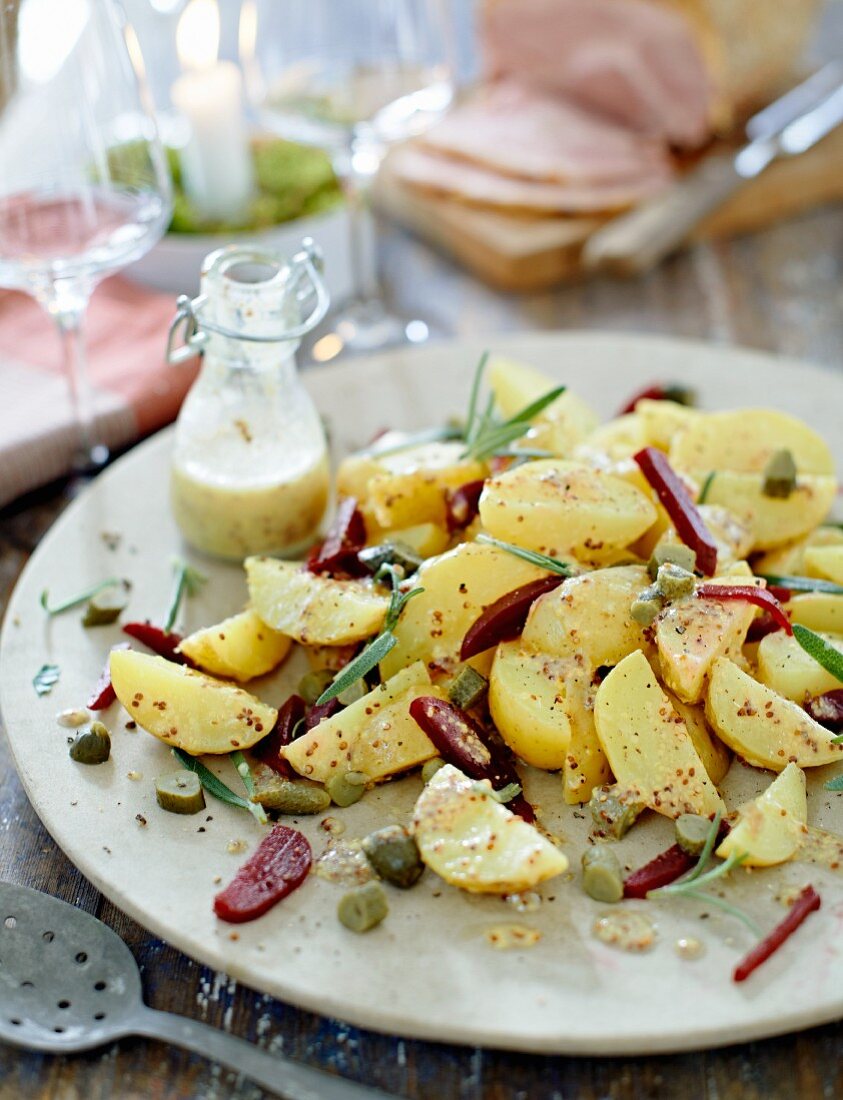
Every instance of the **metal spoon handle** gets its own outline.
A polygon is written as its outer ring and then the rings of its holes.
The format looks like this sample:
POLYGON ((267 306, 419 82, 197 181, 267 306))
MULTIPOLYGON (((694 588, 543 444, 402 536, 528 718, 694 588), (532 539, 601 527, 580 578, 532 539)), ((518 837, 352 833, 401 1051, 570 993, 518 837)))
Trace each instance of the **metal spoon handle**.
POLYGON ((155 1038, 192 1051, 244 1075, 272 1092, 291 1100, 388 1100, 387 1094, 265 1052, 253 1045, 203 1023, 177 1015, 145 1008, 132 1023, 131 1033, 155 1038))

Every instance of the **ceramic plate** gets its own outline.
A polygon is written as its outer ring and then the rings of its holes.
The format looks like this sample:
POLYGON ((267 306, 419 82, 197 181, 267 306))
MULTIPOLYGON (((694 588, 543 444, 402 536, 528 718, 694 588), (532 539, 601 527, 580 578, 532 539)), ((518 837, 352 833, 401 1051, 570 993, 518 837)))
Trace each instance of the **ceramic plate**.
MULTIPOLYGON (((768 928, 783 916, 780 892, 812 881, 823 896, 823 907, 773 960, 741 987, 729 981, 733 965, 751 944, 751 935, 733 918, 698 903, 624 903, 654 917, 658 940, 647 954, 627 954, 596 941, 590 929, 605 907, 584 896, 574 875, 544 884, 538 907, 461 894, 427 872, 413 891, 390 890, 390 915, 378 929, 358 937, 338 924, 335 911, 342 888, 316 877, 259 921, 233 928, 214 920, 211 898, 245 857, 228 849, 255 846, 261 829, 247 814, 212 800, 201 817, 177 817, 156 808, 153 779, 174 766, 166 748, 142 731, 128 732, 118 705, 104 715, 113 732, 112 759, 100 768, 72 764, 55 713, 85 701, 120 628, 82 629, 76 612, 47 621, 37 602, 44 587, 61 597, 110 574, 132 578, 131 616, 160 618, 168 602, 171 554, 183 551, 166 502, 170 434, 163 433, 136 448, 104 474, 70 507, 39 546, 13 595, 2 637, 2 705, 14 756, 27 792, 47 828, 68 856, 105 895, 148 929, 203 962, 280 999, 369 1028, 414 1037, 540 1052, 599 1054, 642 1053, 702 1047, 762 1037, 830 1020, 843 1012, 843 882, 831 871, 803 863, 738 877, 728 892, 768 928), (541 941, 531 949, 492 950, 485 936, 492 928, 513 922, 541 931, 541 941), (47 697, 36 697, 32 677, 49 660, 61 665, 61 679, 47 697), (705 954, 692 962, 679 956, 676 945, 683 936, 701 940, 705 954)), ((619 335, 558 334, 490 340, 495 351, 526 359, 569 384, 608 417, 635 389, 660 378, 694 384, 706 408, 770 403, 803 417, 825 434, 843 468, 839 412, 843 404, 843 376, 756 354, 675 341, 619 335)), ((311 371, 306 380, 341 452, 360 445, 385 426, 419 429, 463 410, 481 344, 472 342, 356 360, 311 371)), ((387 822, 405 820, 422 786, 418 776, 387 784, 343 812, 346 841, 387 822)), ((577 869, 589 822, 561 805, 557 775, 526 775, 526 788, 577 869)), ((247 592, 239 569, 206 562, 212 581, 185 609, 183 627, 206 625, 240 608, 247 592)), ((622 845, 623 860, 637 866, 671 842, 672 827, 660 818, 637 825, 622 845)), ((839 796, 822 791, 827 770, 811 776, 811 822, 829 828, 841 825, 839 796)), ((724 787, 729 805, 764 786, 770 777, 735 763, 724 787)), ((253 684, 257 693, 278 703, 298 673, 290 668, 281 676, 253 684)), ((318 855, 331 840, 317 818, 300 822, 318 855)))

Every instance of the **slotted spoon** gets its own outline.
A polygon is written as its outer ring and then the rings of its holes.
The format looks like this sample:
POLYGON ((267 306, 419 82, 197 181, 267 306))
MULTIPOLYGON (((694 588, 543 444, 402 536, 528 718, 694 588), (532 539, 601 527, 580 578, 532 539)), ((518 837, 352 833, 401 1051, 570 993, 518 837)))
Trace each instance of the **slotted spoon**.
POLYGON ((143 1003, 140 974, 130 950, 114 931, 93 916, 62 901, 26 887, 0 882, 0 1040, 28 1049, 60 1054, 82 1052, 130 1035, 152 1037, 192 1051, 244 1075, 273 1092, 295 1100, 388 1100, 385 1094, 269 1054, 244 1041, 199 1022, 169 1013, 150 1009, 143 1003))

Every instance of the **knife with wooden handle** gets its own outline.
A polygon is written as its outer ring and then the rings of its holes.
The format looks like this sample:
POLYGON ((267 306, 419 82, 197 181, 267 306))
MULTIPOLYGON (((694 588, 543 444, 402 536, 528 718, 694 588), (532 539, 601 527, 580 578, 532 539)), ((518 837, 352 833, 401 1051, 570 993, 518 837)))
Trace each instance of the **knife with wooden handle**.
POLYGON ((843 66, 833 62, 755 116, 747 125, 748 143, 736 153, 712 155, 665 192, 631 211, 614 219, 592 236, 584 246, 582 260, 587 270, 602 270, 623 275, 640 274, 650 269, 679 246, 697 224, 736 191, 761 173, 777 158, 796 155, 810 148, 843 122, 843 66))

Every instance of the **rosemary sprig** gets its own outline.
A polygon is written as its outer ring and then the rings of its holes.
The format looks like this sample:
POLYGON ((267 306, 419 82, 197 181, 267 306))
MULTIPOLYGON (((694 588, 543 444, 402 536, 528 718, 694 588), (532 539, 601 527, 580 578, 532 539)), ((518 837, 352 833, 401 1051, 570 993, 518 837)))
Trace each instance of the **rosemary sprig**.
POLYGON ((207 576, 181 558, 174 558, 173 563, 175 578, 172 596, 166 618, 163 627, 164 633, 170 633, 176 620, 182 600, 184 596, 191 597, 197 594, 207 580, 207 576))
POLYGON ((176 747, 172 749, 173 754, 183 767, 195 773, 198 777, 203 788, 219 800, 254 813, 254 804, 237 794, 196 758, 176 747))
POLYGON ((464 439, 464 430, 462 426, 456 425, 446 425, 441 427, 428 429, 407 435, 404 439, 397 443, 380 446, 376 443, 357 453, 364 457, 378 458, 386 456, 427 443, 460 440, 464 439))
POLYGON ((58 665, 54 664, 43 664, 32 680, 35 691, 38 696, 44 696, 50 693, 53 687, 58 681, 60 677, 60 669, 58 665))
POLYGON ((843 595, 843 586, 822 579, 799 576, 772 574, 757 574, 770 585, 786 588, 793 592, 818 592, 826 594, 843 595))
POLYGON ((392 564, 384 564, 375 576, 375 580, 389 578, 392 588, 390 599, 383 626, 379 634, 350 662, 341 670, 317 700, 316 705, 322 705, 339 696, 356 682, 372 671, 398 643, 393 631, 406 604, 413 598, 425 590, 417 586, 407 592, 401 592, 399 586, 401 578, 397 569, 392 564))
POLYGON ((705 503, 716 475, 716 471, 709 472, 704 481, 696 503, 699 505, 705 503))
POLYGON ((242 751, 236 750, 230 754, 232 760, 249 796, 248 807, 250 811, 260 824, 265 824, 269 821, 263 806, 254 800, 255 792, 255 786, 249 764, 242 751))
MULTIPOLYGON (((843 774, 839 774, 830 780, 824 785, 824 789, 834 792, 843 791, 843 774)), ((841 735, 833 740, 837 742, 843 741, 843 735, 841 735)))
POLYGON ((50 617, 74 608, 88 601, 106 588, 129 584, 123 578, 109 578, 98 583, 78 594, 52 606, 49 603, 49 591, 45 588, 41 593, 39 602, 50 617))
POLYGON ((796 640, 805 652, 810 656, 828 672, 843 684, 843 654, 818 634, 800 624, 793 624, 793 633, 796 640))
POLYGON ((566 563, 557 559, 538 552, 526 549, 493 537, 481 532, 477 536, 475 541, 495 546, 510 553, 515 556, 558 575, 566 577, 575 575, 574 568, 570 563, 566 563))

